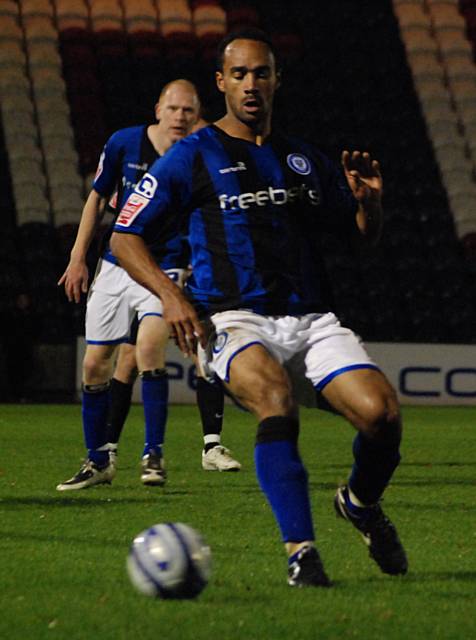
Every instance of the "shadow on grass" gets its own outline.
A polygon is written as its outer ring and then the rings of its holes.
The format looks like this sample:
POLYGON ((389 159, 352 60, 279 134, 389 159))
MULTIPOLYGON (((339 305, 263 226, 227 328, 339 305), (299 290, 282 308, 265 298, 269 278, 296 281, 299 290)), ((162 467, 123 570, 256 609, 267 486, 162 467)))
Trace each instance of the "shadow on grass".
MULTIPOLYGON (((418 583, 443 581, 448 582, 467 582, 471 583, 476 582, 476 571, 425 571, 415 572, 411 571, 403 576, 391 576, 377 575, 358 579, 359 584, 365 583, 370 584, 382 584, 383 581, 387 585, 393 584, 398 587, 406 583, 418 583)), ((337 580, 332 582, 336 586, 355 586, 355 580, 337 580)))
POLYGON ((178 496, 176 495, 190 496, 190 490, 155 490, 149 492, 142 497, 130 497, 118 496, 114 493, 109 496, 96 494, 94 498, 81 495, 69 496, 57 496, 38 497, 34 496, 18 497, 8 497, 0 498, 0 509, 4 508, 35 507, 74 507, 83 506, 104 508, 104 503, 116 504, 146 504, 151 502, 160 494, 162 500, 170 496, 178 496))
MULTIPOLYGON (((441 462, 433 462, 430 461, 426 462, 401 462, 398 468, 401 469, 407 467, 427 468, 440 467, 476 467, 476 462, 447 461, 441 462)), ((340 463, 338 464, 332 464, 320 465, 321 470, 330 470, 349 469, 352 463, 340 463)))
POLYGON ((431 477, 425 478, 409 478, 401 477, 402 474, 399 474, 399 477, 391 482, 392 486, 410 487, 431 486, 476 486, 476 482, 474 478, 463 478, 459 479, 446 477, 436 478, 431 477))
POLYGON ((131 540, 125 540, 122 538, 113 538, 109 536, 103 539, 99 539, 95 537, 89 537, 84 535, 80 537, 63 535, 52 535, 50 531, 44 534, 32 533, 23 533, 18 531, 4 532, 0 532, 0 540, 8 540, 13 539, 17 542, 34 542, 45 543, 49 545, 57 543, 63 545, 85 545, 89 547, 106 547, 111 548, 111 546, 124 546, 126 549, 130 544, 131 540))
POLYGON ((391 502, 392 508, 396 508, 407 509, 414 512, 416 510, 424 512, 426 511, 445 512, 451 511, 452 512, 464 513, 476 511, 476 506, 469 506, 467 502, 453 502, 449 503, 445 502, 443 505, 440 503, 435 503, 407 502, 392 498, 391 502))

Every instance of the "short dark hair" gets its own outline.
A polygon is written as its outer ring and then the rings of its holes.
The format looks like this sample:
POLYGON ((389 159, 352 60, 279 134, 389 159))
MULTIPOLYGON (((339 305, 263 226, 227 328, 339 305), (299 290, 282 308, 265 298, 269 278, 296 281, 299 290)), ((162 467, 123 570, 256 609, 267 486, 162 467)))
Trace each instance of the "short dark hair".
POLYGON ((228 45, 235 40, 240 39, 253 40, 265 43, 273 55, 275 60, 277 71, 279 67, 277 54, 273 43, 270 37, 265 32, 258 28, 254 27, 243 27, 227 34, 220 42, 217 47, 216 64, 217 70, 221 71, 223 70, 224 52, 228 45))

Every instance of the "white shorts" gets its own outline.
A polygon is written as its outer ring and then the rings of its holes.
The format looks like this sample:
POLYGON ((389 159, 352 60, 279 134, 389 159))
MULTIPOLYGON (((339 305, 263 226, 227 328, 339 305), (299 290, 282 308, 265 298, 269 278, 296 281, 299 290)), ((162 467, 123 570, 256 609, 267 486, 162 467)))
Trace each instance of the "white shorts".
MULTIPOLYGON (((253 344, 261 344, 274 358, 288 369, 296 388, 296 381, 300 381, 295 393, 303 399, 309 390, 316 396, 311 386, 319 392, 335 377, 341 373, 354 369, 369 368, 378 369, 366 352, 361 340, 349 329, 342 327, 333 313, 319 314, 309 314, 301 316, 262 316, 249 311, 238 311, 218 312, 211 317, 217 335, 207 349, 206 358, 208 366, 221 379, 228 383, 231 364, 235 356, 253 344)), ((302 400, 302 404, 315 405, 315 402, 302 400)))
MULTIPOLYGON (((123 268, 105 260, 100 260, 88 296, 86 311, 86 343, 91 344, 117 344, 127 341, 134 316, 137 312, 139 322, 148 315, 162 316, 163 307, 159 298, 133 280, 123 268)), ((182 285, 183 269, 173 269, 165 271, 177 284, 182 285)))

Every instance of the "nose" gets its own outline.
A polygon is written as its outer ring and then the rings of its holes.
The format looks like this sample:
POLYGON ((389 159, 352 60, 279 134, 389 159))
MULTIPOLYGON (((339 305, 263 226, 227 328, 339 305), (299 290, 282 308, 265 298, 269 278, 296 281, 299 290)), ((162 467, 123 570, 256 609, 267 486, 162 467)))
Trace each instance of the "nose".
POLYGON ((257 87, 256 78, 254 74, 255 73, 248 72, 246 75, 245 79, 244 90, 247 92, 252 92, 256 91, 257 87))

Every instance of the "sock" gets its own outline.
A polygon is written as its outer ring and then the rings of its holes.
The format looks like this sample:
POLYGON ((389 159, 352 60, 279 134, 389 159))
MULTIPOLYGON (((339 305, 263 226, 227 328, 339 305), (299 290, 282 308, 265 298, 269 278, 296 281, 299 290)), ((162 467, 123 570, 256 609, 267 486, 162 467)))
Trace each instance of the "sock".
POLYGON ((260 485, 270 504, 281 531, 283 542, 298 542, 306 540, 314 540, 314 534, 308 489, 307 474, 298 452, 297 446, 298 422, 291 418, 277 416, 264 419, 259 425, 255 450, 255 462, 257 475, 260 485))
POLYGON ((143 455, 147 455, 150 449, 154 449, 159 456, 162 455, 162 447, 164 440, 168 409, 168 378, 166 369, 157 369, 150 371, 145 371, 140 374, 142 381, 142 397, 144 409, 145 423, 145 443, 143 455))
POLYGON ((370 439, 361 433, 357 434, 353 442, 354 463, 348 485, 350 489, 360 502, 366 505, 371 505, 378 502, 400 461, 399 445, 401 440, 400 431, 392 423, 383 428, 387 429, 384 437, 370 439))
POLYGON ((295 553, 288 557, 288 564, 290 565, 292 564, 299 559, 300 554, 302 554, 304 550, 308 550, 312 548, 311 545, 305 545, 299 549, 295 553))
POLYGON ((224 394, 222 384, 218 381, 210 382, 200 377, 197 380, 197 387, 196 391, 197 401, 202 423, 202 428, 204 439, 204 445, 205 452, 220 443, 220 436, 222 429, 224 406, 224 394))
POLYGON ((109 459, 109 455, 108 451, 103 449, 107 443, 106 428, 106 424, 109 405, 109 383, 95 385, 83 385, 82 407, 83 430, 86 447, 88 451, 88 458, 100 467, 107 466, 109 459))
POLYGON ((206 434, 208 435, 204 435, 204 449, 205 453, 206 453, 213 448, 221 444, 221 438, 220 434, 206 434))
POLYGON ((132 396, 133 384, 124 383, 112 377, 110 385, 110 402, 107 426, 107 441, 110 445, 110 449, 117 449, 117 443, 119 442, 120 436, 130 409, 132 396))
POLYGON ((349 487, 348 487, 343 490, 343 495, 347 509, 355 516, 360 517, 365 516, 366 510, 367 505, 365 505, 359 500, 358 500, 349 487))

